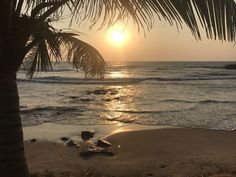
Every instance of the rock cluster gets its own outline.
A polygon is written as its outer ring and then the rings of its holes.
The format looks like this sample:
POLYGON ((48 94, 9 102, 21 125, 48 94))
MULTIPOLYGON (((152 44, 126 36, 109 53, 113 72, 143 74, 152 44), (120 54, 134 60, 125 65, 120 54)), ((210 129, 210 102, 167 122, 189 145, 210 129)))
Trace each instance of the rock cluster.
POLYGON ((81 133, 81 137, 84 141, 82 145, 81 146, 80 156, 84 157, 88 157, 95 154, 100 154, 108 156, 112 156, 114 155, 113 152, 112 153, 109 149, 110 146, 111 148, 112 144, 104 140, 98 140, 97 143, 93 143, 89 141, 93 137, 95 133, 92 131, 82 131, 81 133))
POLYGON ((61 137, 60 140, 65 143, 68 147, 79 147, 80 152, 80 156, 83 157, 89 157, 96 154, 99 154, 107 156, 112 156, 114 155, 112 151, 109 150, 109 148, 113 145, 109 142, 104 140, 99 140, 95 143, 88 141, 93 138, 95 133, 94 131, 82 131, 81 134, 81 138, 83 141, 81 145, 80 146, 72 140, 70 138, 66 137, 61 137))

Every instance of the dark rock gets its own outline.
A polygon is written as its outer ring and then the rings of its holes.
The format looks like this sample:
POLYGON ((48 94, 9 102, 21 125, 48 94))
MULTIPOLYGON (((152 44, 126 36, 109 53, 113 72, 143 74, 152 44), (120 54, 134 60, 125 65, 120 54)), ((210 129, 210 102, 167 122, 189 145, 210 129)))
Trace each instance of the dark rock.
POLYGON ((76 144, 75 144, 73 140, 70 140, 67 144, 68 147, 76 147, 78 145, 76 144))
POLYGON ((62 141, 68 141, 70 139, 66 137, 63 137, 59 139, 62 141))
POLYGON ((93 138, 93 137, 95 133, 96 132, 90 131, 82 131, 81 134, 81 138, 84 140, 88 140, 92 138, 93 138))
POLYGON ((34 138, 30 140, 30 143, 34 143, 37 142, 37 139, 34 138))
POLYGON ((112 146, 113 145, 109 142, 104 140, 98 140, 97 142, 97 146, 103 148, 108 148, 112 146))
POLYGON ((228 69, 236 69, 236 64, 230 64, 228 65, 227 65, 223 68, 228 69))

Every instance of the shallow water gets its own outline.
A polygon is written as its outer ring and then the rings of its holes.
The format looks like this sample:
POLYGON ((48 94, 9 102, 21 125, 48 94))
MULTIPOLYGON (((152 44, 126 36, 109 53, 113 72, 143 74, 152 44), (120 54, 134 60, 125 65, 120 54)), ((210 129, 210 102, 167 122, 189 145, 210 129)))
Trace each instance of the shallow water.
POLYGON ((120 122, 141 124, 146 125, 171 126, 197 127, 202 128, 225 130, 234 130, 236 126, 236 70, 227 70, 223 68, 228 62, 136 62, 134 63, 122 63, 110 64, 104 80, 95 79, 91 80, 83 80, 83 72, 76 72, 66 64, 61 64, 52 72, 36 74, 33 80, 30 82, 25 79, 24 71, 20 71, 18 75, 18 85, 20 94, 23 125, 25 126, 38 125, 47 122, 70 125, 103 125, 116 124, 120 122))

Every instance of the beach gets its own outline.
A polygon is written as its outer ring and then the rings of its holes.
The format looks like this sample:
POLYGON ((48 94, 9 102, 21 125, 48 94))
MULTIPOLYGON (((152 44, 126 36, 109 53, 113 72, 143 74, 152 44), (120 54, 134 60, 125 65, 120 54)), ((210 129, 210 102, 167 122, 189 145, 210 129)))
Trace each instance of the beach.
POLYGON ((27 158, 31 173, 38 173, 52 172, 55 177, 76 177, 80 176, 93 177, 144 177, 148 176, 165 177, 171 176, 186 177, 207 177, 212 176, 217 177, 236 176, 236 123, 235 118, 236 90, 235 78, 236 71, 224 69, 229 62, 131 62, 129 63, 118 63, 110 64, 103 80, 96 79, 84 80, 82 71, 76 72, 68 65, 64 63, 56 67, 54 71, 46 73, 40 73, 29 82, 22 71, 18 73, 18 86, 21 99, 20 106, 27 158), (95 136, 89 141, 96 142, 100 139, 105 139, 113 145, 109 149, 114 156, 104 156, 104 154, 98 154, 84 158, 79 155, 83 148, 83 142, 80 136, 81 131, 95 131, 95 136), (67 147, 68 141, 73 141, 78 147, 67 147), (86 176, 87 172, 97 174, 86 176), (63 142, 61 138, 70 140, 63 142), (173 128, 175 127, 187 127, 185 128, 173 128), (98 176, 99 172, 104 176, 98 176))
POLYGON ((38 141, 33 143, 25 142, 26 155, 31 173, 50 171, 57 176, 69 176, 74 177, 79 176, 83 172, 89 171, 89 173, 96 172, 96 174, 101 174, 105 176, 124 177, 144 177, 148 176, 163 177, 171 176, 176 177, 206 177, 204 176, 221 177, 236 176, 236 132, 210 130, 191 128, 164 128, 160 129, 138 130, 118 132, 104 138, 112 144, 110 149, 114 154, 114 156, 106 156, 99 154, 84 158, 79 156, 80 148, 73 147, 69 147, 61 143, 53 141, 38 141))

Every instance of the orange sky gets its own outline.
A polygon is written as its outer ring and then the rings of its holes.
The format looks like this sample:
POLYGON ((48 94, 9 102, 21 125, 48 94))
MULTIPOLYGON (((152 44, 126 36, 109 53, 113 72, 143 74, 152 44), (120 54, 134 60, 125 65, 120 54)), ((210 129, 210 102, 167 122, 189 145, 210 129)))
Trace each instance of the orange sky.
POLYGON ((125 32, 128 33, 128 37, 120 47, 118 47, 111 42, 111 37, 108 37, 107 30, 103 29, 99 31, 97 31, 96 27, 90 31, 87 26, 81 27, 74 26, 73 28, 81 32, 86 33, 82 38, 85 41, 91 44, 101 52, 104 57, 106 61, 171 61, 175 60, 182 61, 214 61, 218 60, 225 61, 236 61, 236 46, 234 46, 234 43, 228 43, 219 41, 209 40, 204 37, 201 41, 196 41, 187 28, 183 30, 178 32, 176 27, 171 27, 165 22, 161 22, 157 21, 154 26, 154 27, 150 32, 146 32, 146 37, 144 37, 143 33, 138 33, 138 32, 134 25, 129 25, 125 28, 125 32))

